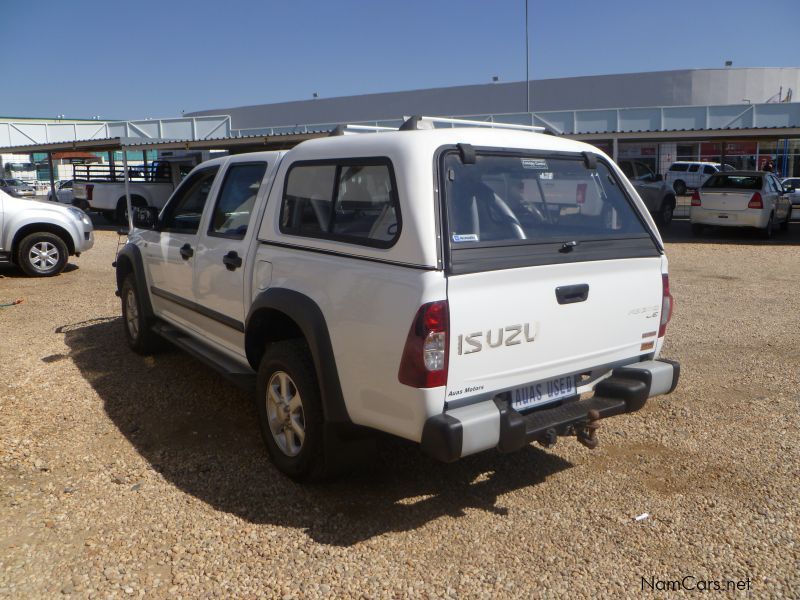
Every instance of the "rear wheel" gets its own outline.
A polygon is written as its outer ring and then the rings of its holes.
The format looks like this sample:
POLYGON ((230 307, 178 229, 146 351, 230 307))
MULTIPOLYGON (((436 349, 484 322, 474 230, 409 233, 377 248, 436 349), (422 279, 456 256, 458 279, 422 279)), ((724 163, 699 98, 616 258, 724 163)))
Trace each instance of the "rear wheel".
POLYGON ((27 236, 19 243, 16 259, 17 265, 29 276, 47 277, 56 275, 62 271, 67 263, 69 253, 66 245, 62 239, 54 234, 46 232, 37 232, 27 236))
POLYGON ((682 180, 676 180, 673 185, 674 192, 678 195, 685 195, 687 190, 686 183, 682 180))
POLYGON ((789 209, 786 218, 780 225, 781 232, 782 231, 787 231, 792 215, 792 207, 789 207, 789 209))
POLYGON ((774 214, 771 213, 766 226, 762 232, 763 237, 766 239, 771 239, 773 235, 774 227, 774 214))
POLYGON ((273 463, 283 473, 295 480, 321 479, 326 476, 323 431, 324 418, 319 387, 314 367, 307 346, 303 340, 291 340, 271 344, 262 358, 258 372, 256 401, 261 433, 273 463))
MULTIPOLYGON (((128 219, 127 202, 125 197, 121 197, 118 201, 116 210, 114 212, 114 219, 119 225, 124 225, 128 224, 128 219)), ((148 205, 145 199, 140 196, 131 196, 131 205, 134 207, 143 207, 148 205)))

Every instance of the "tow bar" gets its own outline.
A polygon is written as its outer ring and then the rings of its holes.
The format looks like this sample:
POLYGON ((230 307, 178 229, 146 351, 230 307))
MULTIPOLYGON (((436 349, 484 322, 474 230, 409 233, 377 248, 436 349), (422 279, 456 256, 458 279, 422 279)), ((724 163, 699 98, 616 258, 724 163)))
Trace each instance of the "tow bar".
POLYGON ((599 427, 600 416, 597 410, 592 409, 587 412, 588 421, 585 426, 578 430, 576 435, 577 439, 581 444, 590 449, 594 449, 598 446, 597 430, 599 427))

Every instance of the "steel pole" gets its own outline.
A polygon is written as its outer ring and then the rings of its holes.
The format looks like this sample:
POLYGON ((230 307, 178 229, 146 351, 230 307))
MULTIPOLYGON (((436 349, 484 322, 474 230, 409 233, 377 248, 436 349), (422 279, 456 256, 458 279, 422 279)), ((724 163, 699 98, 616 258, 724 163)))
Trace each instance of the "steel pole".
MULTIPOLYGON (((525 60, 526 68, 526 112, 530 114, 530 100, 529 65, 529 45, 528 22, 528 0, 525 0, 525 44, 526 62, 525 60)), ((533 124, 533 119, 530 123, 533 124)))
POLYGON ((133 231, 132 209, 130 192, 127 153, 127 148, 122 146, 122 151, 124 175, 124 186, 126 199, 127 213, 128 218, 129 232, 133 231))

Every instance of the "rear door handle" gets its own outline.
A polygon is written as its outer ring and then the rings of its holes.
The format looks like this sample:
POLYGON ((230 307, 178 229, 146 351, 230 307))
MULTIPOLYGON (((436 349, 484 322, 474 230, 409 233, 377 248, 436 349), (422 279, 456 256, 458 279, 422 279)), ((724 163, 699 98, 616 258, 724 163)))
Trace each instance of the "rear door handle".
POLYGON ((225 256, 224 254, 222 261, 226 266, 229 271, 233 271, 238 268, 242 266, 242 258, 237 255, 239 254, 235 251, 229 251, 225 256))
POLYGON ((187 260, 193 256, 194 252, 191 246, 187 243, 180 248, 180 254, 183 259, 187 260))
POLYGON ((555 289, 556 298, 559 304, 568 304, 580 302, 587 300, 589 291, 589 285, 584 283, 585 284, 579 284, 564 286, 560 286, 555 289))

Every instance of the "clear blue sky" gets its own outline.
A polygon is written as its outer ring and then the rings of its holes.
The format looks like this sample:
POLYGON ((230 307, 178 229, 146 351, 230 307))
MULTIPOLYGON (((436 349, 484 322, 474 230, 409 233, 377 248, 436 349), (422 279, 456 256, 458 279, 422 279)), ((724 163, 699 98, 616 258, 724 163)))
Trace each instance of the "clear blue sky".
MULTIPOLYGON (((74 117, 131 118, 178 116, 185 111, 305 99, 317 92, 323 97, 489 82, 494 74, 505 82, 525 79, 524 0, 302 0, 286 1, 202 0, 56 1, 0 0, 0 54, 4 66, 0 115, 49 117, 61 114, 74 117)), ((726 59, 734 61, 734 66, 800 66, 799 0, 639 1, 530 0, 530 61, 531 79, 672 69, 721 67, 726 59)))

